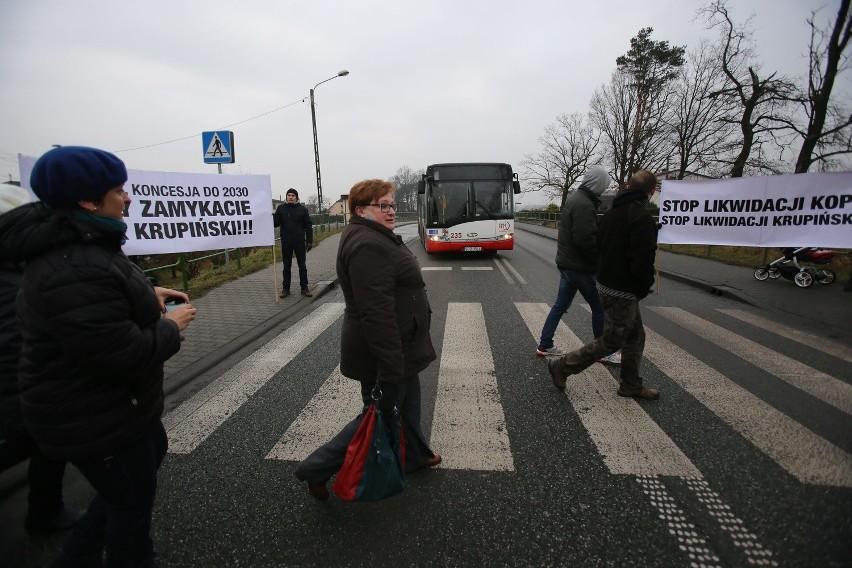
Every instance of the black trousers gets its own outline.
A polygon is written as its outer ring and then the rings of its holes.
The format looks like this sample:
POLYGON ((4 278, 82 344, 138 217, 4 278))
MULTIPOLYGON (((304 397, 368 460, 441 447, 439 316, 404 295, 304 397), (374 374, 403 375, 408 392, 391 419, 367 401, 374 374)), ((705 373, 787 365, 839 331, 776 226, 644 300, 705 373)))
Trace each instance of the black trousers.
POLYGON ((305 291, 308 287, 308 280, 306 264, 306 253, 304 240, 294 244, 289 243, 286 239, 281 240, 283 275, 282 290, 290 291, 291 281, 291 276, 292 258, 295 253, 299 273, 300 289, 305 291))
POLYGON ((57 566, 75 566, 106 548, 108 568, 157 566, 150 532, 153 508, 157 484, 157 472, 166 454, 168 443, 166 433, 161 421, 157 419, 144 436, 113 455, 102 459, 76 460, 72 462, 86 478, 97 492, 86 513, 65 542, 57 566))

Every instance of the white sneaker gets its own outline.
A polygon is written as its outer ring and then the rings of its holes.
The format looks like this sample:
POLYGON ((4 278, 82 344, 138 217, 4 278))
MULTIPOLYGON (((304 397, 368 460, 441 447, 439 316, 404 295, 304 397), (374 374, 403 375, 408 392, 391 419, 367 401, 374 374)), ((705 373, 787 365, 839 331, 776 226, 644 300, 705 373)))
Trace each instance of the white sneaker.
POLYGON ((543 349, 539 348, 536 349, 536 356, 562 356, 566 354, 565 351, 554 346, 547 349, 543 349))
POLYGON ((597 361, 601 363, 616 364, 621 364, 622 358, 621 351, 616 352, 601 358, 597 361))

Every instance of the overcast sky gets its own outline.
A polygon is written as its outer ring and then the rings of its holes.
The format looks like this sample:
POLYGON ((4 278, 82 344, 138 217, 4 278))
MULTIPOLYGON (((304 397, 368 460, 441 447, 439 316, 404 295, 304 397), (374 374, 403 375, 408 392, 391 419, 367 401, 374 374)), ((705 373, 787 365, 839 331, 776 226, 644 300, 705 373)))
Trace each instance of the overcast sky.
MULTIPOLYGON (((543 129, 562 113, 587 112, 593 91, 608 81, 618 56, 628 51, 630 39, 644 26, 654 27, 653 39, 694 47, 702 37, 715 37, 694 15, 701 2, 690 0, 540 0, 322 1, 219 1, 3 0, 0 5, 3 34, 0 38, 0 176, 18 180, 17 153, 39 156, 54 144, 95 146, 115 152, 133 170, 216 173, 216 166, 203 164, 201 131, 233 130, 236 163, 223 166, 223 173, 269 174, 274 197, 295 186, 304 202, 317 191, 308 90, 344 69, 351 73, 320 85, 315 92, 324 202, 331 203, 361 178, 391 178, 403 165, 418 171, 431 163, 465 161, 508 162, 518 170, 524 155, 537 153, 543 129)), ((792 76, 804 76, 809 32, 805 20, 815 8, 826 18, 835 16, 840 0, 730 0, 731 15, 740 24, 753 12, 758 53, 765 67, 792 76)), ((546 203, 540 194, 524 195, 524 203, 546 203)))

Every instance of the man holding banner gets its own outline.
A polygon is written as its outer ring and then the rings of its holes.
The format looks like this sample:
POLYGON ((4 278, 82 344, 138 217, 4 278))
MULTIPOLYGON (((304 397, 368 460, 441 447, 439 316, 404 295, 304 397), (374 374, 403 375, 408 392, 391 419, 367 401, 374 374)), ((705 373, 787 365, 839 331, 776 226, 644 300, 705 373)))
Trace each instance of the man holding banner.
POLYGON ((604 215, 597 233, 598 248, 600 256, 597 288, 604 308, 604 330, 602 336, 563 357, 549 358, 548 367, 555 387, 565 389, 567 376, 579 373, 593 364, 600 358, 621 349, 622 359, 620 374, 621 382, 617 392, 619 396, 647 399, 656 399, 660 395, 656 389, 644 387, 639 371, 644 348, 645 334, 639 308, 639 301, 647 296, 653 285, 657 230, 656 222, 648 210, 648 202, 656 190, 656 177, 648 170, 639 170, 631 176, 627 188, 617 195, 610 210, 604 215))

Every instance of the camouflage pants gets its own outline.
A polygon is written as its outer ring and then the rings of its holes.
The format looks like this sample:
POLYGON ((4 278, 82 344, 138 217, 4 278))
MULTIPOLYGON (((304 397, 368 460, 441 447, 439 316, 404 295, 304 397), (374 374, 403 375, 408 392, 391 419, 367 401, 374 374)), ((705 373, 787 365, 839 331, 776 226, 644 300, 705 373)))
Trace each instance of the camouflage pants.
POLYGON ((568 374, 576 374, 592 365, 600 358, 620 349, 622 354, 620 373, 621 381, 632 387, 642 387, 642 379, 639 375, 639 367, 644 349, 645 333, 637 300, 630 300, 602 294, 601 299, 604 310, 604 330, 602 336, 563 357, 563 363, 568 374))

